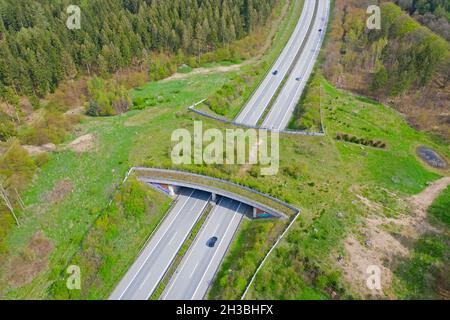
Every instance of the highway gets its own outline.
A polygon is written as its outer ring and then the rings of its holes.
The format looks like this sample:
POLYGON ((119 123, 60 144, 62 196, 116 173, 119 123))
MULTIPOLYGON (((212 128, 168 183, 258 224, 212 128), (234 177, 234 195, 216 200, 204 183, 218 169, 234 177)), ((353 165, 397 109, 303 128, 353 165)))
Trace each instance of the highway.
POLYGON ((284 130, 287 126, 290 119, 308 81, 313 69, 321 48, 325 34, 328 21, 330 6, 329 0, 319 0, 319 7, 312 31, 303 50, 301 57, 299 58, 276 100, 264 121, 261 127, 274 130, 284 130))
MULTIPOLYGON (((272 68, 236 119, 236 122, 255 127, 279 91, 279 93, 262 126, 269 129, 280 130, 285 128, 311 74, 321 46, 327 25, 330 6, 329 0, 306 0, 297 26, 286 46, 272 68)), ((206 207, 211 197, 210 193, 183 187, 174 206, 126 274, 114 290, 110 297, 111 300, 147 300, 155 290, 206 207)), ((239 226, 243 216, 251 210, 249 206, 228 198, 222 197, 209 216, 162 294, 161 299, 178 300, 198 300, 204 297, 239 226), (214 247, 207 246, 207 242, 212 237, 218 238, 214 247)))
POLYGON ((201 300, 207 292, 210 284, 214 277, 240 223, 244 215, 250 212, 251 208, 249 206, 228 198, 222 198, 213 210, 177 269, 174 275, 160 298, 166 300, 201 300), (207 241, 215 236, 218 239, 213 248, 207 246, 207 241))
POLYGON ((313 21, 314 13, 316 12, 318 5, 316 0, 305 0, 305 2, 300 19, 290 39, 270 71, 235 120, 236 123, 252 126, 256 126, 259 120, 263 115, 279 88, 295 62, 297 56, 301 49, 303 44, 308 37, 309 28, 313 21), (273 74, 274 71, 278 71, 276 75, 273 74))
POLYGON ((180 193, 175 204, 134 263, 109 297, 110 300, 146 300, 151 296, 191 231, 205 209, 212 194, 201 191, 191 189, 183 188, 180 193))

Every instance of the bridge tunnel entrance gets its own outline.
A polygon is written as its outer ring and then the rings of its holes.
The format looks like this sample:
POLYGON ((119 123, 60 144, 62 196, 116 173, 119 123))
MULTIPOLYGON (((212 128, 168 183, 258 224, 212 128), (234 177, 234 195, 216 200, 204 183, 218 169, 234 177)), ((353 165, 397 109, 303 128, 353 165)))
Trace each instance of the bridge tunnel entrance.
MULTIPOLYGON (((158 190, 175 199, 180 193, 184 189, 192 189, 192 188, 176 186, 177 185, 165 184, 161 183, 147 182, 147 184, 158 190)), ((251 206, 251 208, 246 215, 250 219, 264 219, 279 218, 265 211, 264 210, 254 206, 251 206)), ((227 197, 213 193, 211 193, 211 203, 215 205, 218 204, 221 198, 227 198, 227 197)), ((233 199, 237 201, 239 200, 233 199)), ((233 198, 228 198, 231 199, 233 198)))

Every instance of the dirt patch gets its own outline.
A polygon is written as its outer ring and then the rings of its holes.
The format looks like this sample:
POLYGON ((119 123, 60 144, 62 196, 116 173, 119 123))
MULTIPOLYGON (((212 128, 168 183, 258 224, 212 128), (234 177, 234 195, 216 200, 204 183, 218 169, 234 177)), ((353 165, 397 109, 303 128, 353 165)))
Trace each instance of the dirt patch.
POLYGON ((221 66, 209 68, 197 68, 188 73, 176 73, 171 76, 166 78, 161 81, 168 81, 184 79, 193 75, 203 75, 213 73, 225 73, 238 70, 241 68, 242 64, 233 64, 235 65, 225 66, 221 66))
POLYGON ((377 211, 382 209, 382 206, 379 204, 368 199, 361 195, 357 194, 356 196, 368 209, 372 210, 377 211))
POLYGON ((73 190, 73 186, 71 182, 68 178, 63 179, 57 182, 56 183, 52 191, 44 196, 44 201, 48 203, 55 203, 60 201, 67 197, 73 190))
POLYGON ((55 145, 51 143, 40 146, 26 145, 23 146, 23 147, 28 153, 31 157, 32 156, 44 153, 52 152, 56 151, 56 145, 55 145))
POLYGON ((19 255, 12 260, 8 267, 7 278, 8 283, 14 287, 19 287, 32 282, 32 280, 46 268, 48 263, 48 258, 53 248, 53 244, 41 231, 37 231, 32 237, 27 247, 21 251, 19 255))
POLYGON ((372 298, 395 298, 391 290, 392 273, 395 268, 399 257, 407 257, 410 253, 410 248, 421 235, 428 232, 438 233, 442 231, 427 222, 427 209, 433 202, 450 183, 450 177, 445 177, 431 184, 422 192, 405 200, 409 203, 409 214, 394 218, 387 218, 382 215, 382 206, 361 196, 357 197, 375 214, 365 219, 365 223, 360 236, 350 235, 346 240, 344 244, 346 255, 342 265, 344 277, 354 291, 365 297, 372 298), (381 271, 381 290, 372 290, 367 287, 366 282, 369 276, 367 272, 368 267, 373 265, 378 266, 381 271))
POLYGON ((409 199, 411 203, 415 213, 422 216, 426 216, 426 211, 432 203, 447 187, 450 183, 450 177, 446 177, 434 182, 422 192, 414 196, 409 199))
POLYGON ((252 146, 249 155, 249 160, 247 164, 242 165, 239 171, 238 175, 239 177, 243 177, 248 171, 252 169, 253 166, 252 163, 257 163, 259 146, 261 145, 263 141, 259 141, 254 145, 252 146))
POLYGON ((67 147, 71 149, 77 153, 81 153, 91 151, 96 148, 96 137, 92 134, 87 134, 82 136, 81 136, 70 143, 67 147))
POLYGON ((71 109, 64 113, 66 116, 70 116, 81 115, 85 113, 85 107, 81 106, 78 106, 71 109))

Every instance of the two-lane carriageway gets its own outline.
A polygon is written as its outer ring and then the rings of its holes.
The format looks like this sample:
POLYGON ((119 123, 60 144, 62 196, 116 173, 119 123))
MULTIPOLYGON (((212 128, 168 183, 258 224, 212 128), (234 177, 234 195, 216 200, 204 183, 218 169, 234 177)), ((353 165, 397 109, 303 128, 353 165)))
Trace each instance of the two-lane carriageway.
POLYGON ((206 192, 184 188, 179 195, 176 203, 166 217, 148 243, 144 248, 135 262, 131 267, 110 296, 109 300, 147 300, 152 294, 163 277, 196 223, 206 208, 212 194, 206 192))
POLYGON ((210 214, 207 220, 180 264, 174 275, 162 295, 160 299, 171 300, 201 300, 205 295, 227 251, 228 247, 244 216, 250 213, 252 208, 244 204, 228 198, 221 198, 210 214), (207 244, 212 237, 217 237, 217 241, 213 247, 209 247, 207 244))

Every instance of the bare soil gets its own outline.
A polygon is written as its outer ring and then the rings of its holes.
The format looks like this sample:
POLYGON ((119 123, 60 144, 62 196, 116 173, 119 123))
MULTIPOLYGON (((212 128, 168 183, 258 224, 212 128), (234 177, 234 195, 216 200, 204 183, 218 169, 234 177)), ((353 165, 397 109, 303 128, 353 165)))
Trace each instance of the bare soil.
POLYGON ((28 145, 24 145, 23 148, 27 151, 30 156, 36 155, 49 152, 53 152, 56 151, 56 145, 50 143, 40 146, 28 145))
POLYGON ((380 215, 382 206, 358 195, 361 202, 366 205, 371 212, 380 214, 374 214, 365 219, 365 225, 362 230, 365 240, 353 234, 349 235, 344 244, 346 255, 342 267, 344 277, 355 293, 367 298, 396 298, 390 290, 392 279, 392 274, 399 257, 407 257, 410 253, 410 248, 421 235, 428 232, 443 232, 436 227, 429 224, 427 220, 427 209, 433 202, 450 183, 450 177, 445 177, 433 183, 422 192, 406 200, 409 206, 409 214, 402 215, 398 218, 387 218, 380 215), (379 266, 382 272, 381 276, 382 290, 370 290, 366 285, 368 276, 367 268, 372 265, 379 266))
POLYGON ((82 136, 81 136, 76 139, 68 145, 68 147, 77 153, 81 153, 91 151, 96 148, 96 137, 92 134, 87 134, 82 136))
POLYGON ((67 178, 65 178, 55 183, 55 185, 52 191, 44 196, 44 198, 45 202, 50 203, 55 203, 60 201, 66 198, 73 190, 73 186, 71 181, 67 178))
POLYGON ((243 176, 250 170, 252 169, 253 165, 252 163, 257 162, 258 156, 259 147, 262 143, 262 141, 258 141, 255 145, 252 146, 249 155, 249 160, 247 164, 242 165, 239 171, 238 176, 242 177, 243 176))
POLYGON ((15 287, 19 287, 29 283, 40 273, 47 267, 48 262, 48 258, 53 248, 53 244, 40 230, 32 236, 28 245, 19 255, 12 259, 9 265, 7 275, 8 283, 15 287))
POLYGON ((168 81, 184 79, 193 75, 201 75, 213 73, 225 73, 238 70, 241 68, 242 64, 233 64, 235 65, 224 66, 220 66, 208 68, 198 68, 194 69, 189 73, 176 73, 169 77, 164 79, 163 81, 168 81))

